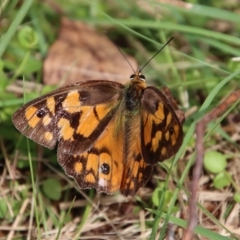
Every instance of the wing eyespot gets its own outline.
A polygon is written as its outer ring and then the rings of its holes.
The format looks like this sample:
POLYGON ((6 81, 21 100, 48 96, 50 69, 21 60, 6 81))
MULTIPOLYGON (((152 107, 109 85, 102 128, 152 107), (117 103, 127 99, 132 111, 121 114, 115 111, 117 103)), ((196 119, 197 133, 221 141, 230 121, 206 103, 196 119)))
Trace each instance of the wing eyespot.
POLYGON ((47 113, 48 112, 44 109, 41 109, 37 111, 36 116, 39 118, 43 118, 47 113))
POLYGON ((100 167, 100 172, 104 174, 104 175, 108 175, 110 172, 110 168, 109 164, 105 163, 103 163, 100 167))

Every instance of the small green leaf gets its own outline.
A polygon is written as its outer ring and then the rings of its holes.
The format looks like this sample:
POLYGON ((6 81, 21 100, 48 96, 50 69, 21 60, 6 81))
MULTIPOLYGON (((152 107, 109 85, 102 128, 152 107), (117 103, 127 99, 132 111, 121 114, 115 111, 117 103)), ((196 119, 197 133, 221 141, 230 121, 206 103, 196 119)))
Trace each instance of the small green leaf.
POLYGON ((219 173, 225 170, 227 163, 226 156, 216 151, 210 151, 206 153, 204 157, 204 168, 208 171, 215 174, 219 173))
POLYGON ((235 199, 233 200, 239 203, 240 203, 240 193, 235 193, 233 198, 235 199))
POLYGON ((152 201, 155 206, 158 206, 159 205, 160 197, 161 193, 163 192, 162 188, 159 188, 159 187, 155 189, 152 195, 152 201))
POLYGON ((223 188, 227 186, 232 182, 230 181, 231 177, 229 174, 229 173, 226 172, 222 172, 218 174, 217 174, 214 179, 213 182, 214 187, 218 189, 219 189, 223 188))
POLYGON ((61 193, 62 189, 61 185, 59 181, 55 179, 48 179, 43 182, 43 191, 44 193, 49 199, 54 200, 59 200, 61 196, 61 193))
POLYGON ((29 161, 24 160, 20 159, 17 161, 17 168, 22 169, 29 168, 29 161))
POLYGON ((21 28, 18 33, 18 39, 20 44, 24 47, 28 49, 32 49, 36 46, 38 42, 38 38, 36 33, 32 28, 28 26, 25 26, 21 28))
MULTIPOLYGON (((167 191, 163 191, 163 188, 161 187, 157 187, 154 191, 152 195, 152 201, 155 206, 158 206, 160 203, 161 198, 163 193, 164 194, 163 198, 164 196, 163 210, 166 211, 168 210, 168 206, 172 198, 173 194, 173 192, 171 191, 165 190, 167 191)), ((174 213, 178 211, 178 207, 174 206, 172 210, 172 213, 174 213)))
POLYGON ((1 219, 5 218, 8 210, 6 201, 4 201, 6 200, 2 198, 1 200, 0 198, 0 219, 1 219))

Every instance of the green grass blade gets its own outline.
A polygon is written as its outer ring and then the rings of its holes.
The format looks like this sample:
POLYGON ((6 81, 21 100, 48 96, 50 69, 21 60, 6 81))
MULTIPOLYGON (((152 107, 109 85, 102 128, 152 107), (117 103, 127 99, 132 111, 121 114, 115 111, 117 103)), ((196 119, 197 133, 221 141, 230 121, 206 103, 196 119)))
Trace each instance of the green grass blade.
POLYGON ((12 22, 9 28, 6 33, 2 36, 1 44, 0 45, 0 58, 1 58, 9 43, 16 32, 23 19, 26 15, 33 1, 34 0, 25 0, 22 5, 18 13, 12 22))

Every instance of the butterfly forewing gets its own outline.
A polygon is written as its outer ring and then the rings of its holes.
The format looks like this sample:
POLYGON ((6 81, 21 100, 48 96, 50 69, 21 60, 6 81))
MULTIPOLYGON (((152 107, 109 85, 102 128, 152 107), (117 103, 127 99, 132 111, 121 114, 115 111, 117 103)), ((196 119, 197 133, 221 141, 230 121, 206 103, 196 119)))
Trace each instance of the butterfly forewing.
POLYGON ((182 125, 179 121, 175 113, 175 110, 171 107, 170 103, 171 101, 165 98, 163 94, 157 89, 153 87, 147 87, 144 91, 141 102, 142 102, 141 116, 142 122, 141 126, 141 130, 143 134, 141 139, 144 159, 149 164, 155 164, 159 161, 162 161, 169 158, 175 154, 178 150, 182 143, 183 138, 182 125))
POLYGON ((36 142, 48 148, 54 148, 57 142, 59 142, 59 146, 58 151, 75 154, 86 151, 87 148, 90 147, 99 136, 111 119, 115 112, 120 101, 123 87, 121 84, 108 81, 88 81, 88 82, 76 84, 62 88, 45 95, 26 104, 15 112, 13 116, 13 122, 16 128, 22 133, 36 142))

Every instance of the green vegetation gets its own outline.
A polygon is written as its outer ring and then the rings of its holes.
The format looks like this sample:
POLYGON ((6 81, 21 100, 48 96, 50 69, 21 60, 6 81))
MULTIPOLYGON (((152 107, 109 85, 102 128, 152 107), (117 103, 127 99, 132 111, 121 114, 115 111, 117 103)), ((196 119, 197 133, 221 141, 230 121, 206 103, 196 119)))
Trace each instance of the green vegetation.
MULTIPOLYGON (((195 155, 195 124, 217 105, 230 93, 240 87, 240 6, 238 1, 210 1, 192 0, 161 4, 162 1, 146 1, 62 0, 43 1, 31 0, 20 1, 14 0, 0 0, 0 7, 0 183, 0 239, 82 239, 110 239, 163 239, 171 231, 176 235, 176 239, 182 239, 177 227, 185 228, 187 224, 189 189, 195 155), (184 128, 185 137, 183 145, 175 157, 156 166, 156 171, 145 187, 140 189, 138 195, 132 199, 123 197, 119 192, 111 196, 96 193, 92 190, 79 190, 75 182, 64 174, 57 161, 55 149, 51 151, 37 145, 20 134, 12 125, 12 114, 24 103, 58 87, 43 84, 43 66, 50 47, 58 37, 61 16, 90 25, 101 35, 108 33, 115 44, 125 53, 135 58, 140 66, 144 65, 167 40, 174 36, 174 40, 144 68, 144 74, 149 84, 157 86, 168 86, 180 106, 186 113, 184 128)), ((235 231, 239 225, 239 179, 240 107, 238 102, 209 124, 205 132, 204 146, 206 151, 214 151, 216 155, 211 158, 199 184, 198 225, 195 234, 210 239, 240 239, 239 232, 235 231), (218 166, 219 153, 221 161, 224 166, 218 166)), ((104 52, 107 47, 99 44, 95 46, 104 52)), ((129 75, 133 74, 129 66, 129 75)))

